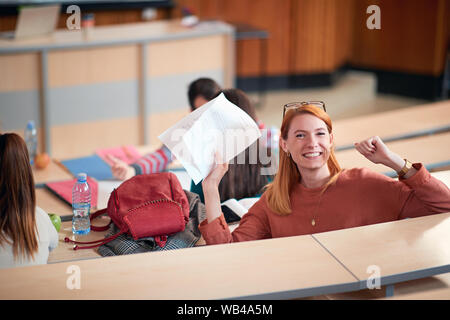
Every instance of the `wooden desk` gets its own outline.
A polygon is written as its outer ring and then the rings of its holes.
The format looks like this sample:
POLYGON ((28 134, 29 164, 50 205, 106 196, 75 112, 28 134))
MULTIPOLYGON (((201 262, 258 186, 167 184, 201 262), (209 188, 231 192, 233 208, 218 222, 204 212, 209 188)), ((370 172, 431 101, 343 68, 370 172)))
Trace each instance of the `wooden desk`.
MULTIPOLYGON (((450 144, 450 132, 439 134, 385 143, 392 151, 409 160, 412 162, 421 162, 429 169, 447 166, 450 164, 450 148, 448 147, 450 144)), ((390 176, 396 176, 396 173, 392 170, 382 165, 373 163, 368 160, 355 149, 349 150, 336 152, 336 156, 342 168, 346 168, 365 167, 377 172, 386 174, 390 176)))
POLYGON ((335 142, 338 150, 353 148, 353 143, 377 135, 381 137, 386 142, 415 137, 428 134, 450 130, 450 100, 400 109, 392 111, 352 118, 334 121, 333 124, 333 130, 336 139, 335 142))
MULTIPOLYGON (((104 238, 108 231, 99 232, 95 232, 91 231, 88 235, 80 236, 82 235, 72 235, 72 222, 70 221, 62 222, 60 231, 58 235, 59 239, 58 247, 51 252, 49 256, 48 263, 56 263, 70 261, 90 259, 101 258, 100 254, 98 253, 97 249, 85 249, 73 251, 74 244, 64 242, 64 238, 68 237, 73 240, 78 241, 92 241, 102 239, 104 238)), ((105 217, 97 217, 94 223, 97 225, 103 225, 109 223, 109 218, 105 217)))
MULTIPOLYGON (((381 286, 423 278, 450 272, 450 250, 449 245, 450 213, 436 215, 342 230, 319 234, 193 248, 69 262, 38 266, 6 269, 0 273, 2 288, 0 299, 168 299, 277 298, 281 299, 312 296, 365 289, 367 280, 370 274, 366 273, 368 265, 380 266, 381 286), (81 290, 67 290, 66 285, 68 267, 73 265, 80 267, 81 290), (180 266, 187 271, 180 273, 180 266)), ((445 289, 447 285, 440 285, 439 289, 445 289)))
POLYGON ((21 268, 5 269, 0 274, 1 284, 0 299, 211 299, 234 298, 286 298, 315 295, 316 290, 332 292, 357 290, 358 281, 350 274, 310 236, 294 237, 247 242, 223 245, 207 246, 169 251, 148 253, 21 268), (81 290, 67 290, 66 283, 68 277, 67 268, 72 265, 79 266, 81 273, 81 290))
POLYGON ((54 213, 60 215, 61 217, 65 217, 72 216, 72 210, 71 206, 61 200, 45 188, 36 188, 36 200, 37 206, 41 207, 45 211, 48 213, 54 213))
POLYGON ((442 273, 450 272, 450 213, 443 213, 430 216, 372 225, 317 234, 312 235, 318 241, 357 278, 360 280, 361 289, 367 288, 367 280, 374 272, 368 272, 368 266, 376 266, 380 267, 381 285, 389 285, 414 279, 423 278, 442 273))
POLYGON ((74 178, 72 174, 61 166, 56 161, 52 160, 48 166, 44 169, 37 169, 33 167, 33 173, 36 186, 37 185, 41 185, 45 183, 50 182, 70 179, 74 178))

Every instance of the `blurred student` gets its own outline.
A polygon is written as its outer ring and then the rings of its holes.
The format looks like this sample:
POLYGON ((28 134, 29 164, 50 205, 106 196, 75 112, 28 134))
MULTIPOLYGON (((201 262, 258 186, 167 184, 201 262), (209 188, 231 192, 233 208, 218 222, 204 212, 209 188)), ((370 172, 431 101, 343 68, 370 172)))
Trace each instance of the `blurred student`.
POLYGON ((214 244, 293 236, 317 233, 439 213, 450 211, 450 191, 445 184, 433 177, 421 163, 411 163, 390 150, 379 137, 372 137, 355 144, 356 150, 372 162, 385 165, 398 173, 399 177, 398 181, 365 168, 341 169, 334 153, 332 126, 331 120, 325 110, 325 104, 318 102, 305 102, 285 105, 280 138, 280 162, 277 174, 262 196, 243 217, 238 227, 231 234, 221 211, 219 185, 229 167, 226 163, 217 166, 202 182, 205 201, 207 219, 200 224, 199 228, 207 244, 214 244))
MULTIPOLYGON (((261 173, 264 166, 261 162, 259 148, 265 148, 266 155, 270 157, 270 151, 267 146, 267 142, 264 136, 242 152, 244 156, 241 154, 232 159, 227 172, 222 179, 218 187, 221 202, 234 198, 238 200, 244 198, 260 196, 265 185, 269 182, 272 177, 261 173), (257 148, 257 157, 256 161, 251 161, 250 156, 250 148, 257 148), (237 159, 243 159, 242 163, 238 163, 237 159)), ((247 113, 256 123, 259 123, 259 128, 263 127, 261 122, 259 122, 256 114, 256 110, 245 93, 239 89, 228 89, 221 91, 229 101, 237 106, 247 113)), ((199 194, 201 201, 204 202, 204 196, 201 181, 196 186, 192 181, 191 186, 191 191, 199 194)))
POLYGON ((35 186, 27 148, 23 139, 15 133, 0 134, 0 268, 6 268, 42 264, 46 264, 50 251, 58 246, 58 235, 47 213, 36 205, 35 186))
MULTIPOLYGON (((164 171, 173 160, 172 154, 166 146, 162 145, 159 149, 144 156, 134 163, 129 165, 117 158, 109 156, 108 158, 113 164, 111 168, 114 178, 121 180, 126 180, 138 174, 146 174, 164 171)), ((213 80, 209 78, 200 78, 190 83, 188 90, 188 98, 191 110, 193 111, 212 99, 217 96, 221 89, 219 85, 213 80)))

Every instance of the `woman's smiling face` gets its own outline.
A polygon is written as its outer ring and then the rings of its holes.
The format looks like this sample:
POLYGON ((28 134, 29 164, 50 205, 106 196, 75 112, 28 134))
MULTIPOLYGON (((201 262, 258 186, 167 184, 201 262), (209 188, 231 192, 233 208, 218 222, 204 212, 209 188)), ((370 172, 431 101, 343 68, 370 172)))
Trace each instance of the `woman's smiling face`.
POLYGON ((333 140, 333 135, 329 133, 325 122, 311 114, 300 114, 293 118, 290 124, 287 139, 281 139, 281 146, 284 151, 290 153, 293 160, 301 173, 303 169, 312 170, 321 168, 327 164, 333 140))

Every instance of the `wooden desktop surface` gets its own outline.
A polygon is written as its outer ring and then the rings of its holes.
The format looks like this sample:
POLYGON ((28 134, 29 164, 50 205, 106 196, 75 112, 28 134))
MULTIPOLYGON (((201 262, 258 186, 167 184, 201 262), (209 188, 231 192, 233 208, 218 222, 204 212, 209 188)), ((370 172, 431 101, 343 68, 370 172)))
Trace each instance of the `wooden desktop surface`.
POLYGON ((316 234, 312 235, 353 273, 359 280, 367 280, 374 272, 368 272, 368 267, 373 265, 379 267, 381 277, 398 274, 403 274, 416 271, 444 266, 450 266, 450 213, 445 213, 366 226, 316 234))
POLYGON ((4 269, 0 274, 0 282, 2 286, 0 293, 0 299, 216 299, 251 296, 256 295, 355 282, 355 278, 350 274, 310 236, 293 237, 254 241, 223 245, 207 246, 177 250, 139 254, 20 268, 4 269), (66 284, 69 274, 65 273, 71 265, 78 265, 81 275, 81 290, 68 290, 66 284))
MULTIPOLYGON (((67 237, 72 240, 79 241, 93 241, 103 239, 108 232, 109 231, 96 232, 92 231, 86 235, 72 235, 72 221, 67 221, 61 223, 61 228, 58 234, 59 242, 57 248, 50 252, 48 260, 48 263, 55 263, 69 261, 88 259, 99 258, 101 257, 97 250, 98 249, 91 249, 73 250, 74 244, 63 241, 67 237)), ((99 217, 94 220, 94 225, 106 225, 109 221, 109 217, 99 217)))
POLYGON ((63 201, 50 191, 45 188, 36 188, 36 204, 46 212, 49 213, 54 213, 60 216, 72 216, 72 210, 71 205, 63 201))
MULTIPOLYGON (((412 162, 420 162, 426 165, 438 164, 439 163, 450 165, 450 136, 450 132, 445 133, 420 137, 404 140, 395 141, 386 143, 389 149, 412 162)), ((355 149, 347 150, 336 152, 337 159, 342 168, 348 168, 365 167, 380 173, 389 173, 396 174, 393 170, 381 164, 375 164, 366 159, 366 158, 355 149)))
POLYGON ((71 173, 55 160, 52 160, 48 166, 44 169, 38 169, 33 166, 33 172, 35 184, 45 184, 43 183, 58 181, 70 179, 74 179, 74 177, 71 173))
MULTIPOLYGON (((325 287, 355 284, 359 288, 361 280, 368 278, 367 267, 371 265, 379 265, 382 277, 405 274, 405 273, 450 265, 449 245, 450 213, 435 215, 319 234, 193 248, 69 262, 29 267, 5 269, 0 273, 0 281, 3 289, 0 293, 0 299, 206 299, 262 297, 272 294, 276 297, 283 297, 283 293, 296 293, 300 290, 309 290, 312 296, 320 294, 325 287), (66 288, 68 268, 74 265, 80 268, 81 290, 70 290, 66 288)), ((437 289, 445 289, 446 285, 441 286, 437 289)))
POLYGON ((338 148, 344 146, 349 145, 375 135, 385 138, 399 137, 407 135, 450 126, 450 100, 433 103, 412 107, 405 108, 362 116, 333 121, 333 130, 335 137, 335 143, 338 148))

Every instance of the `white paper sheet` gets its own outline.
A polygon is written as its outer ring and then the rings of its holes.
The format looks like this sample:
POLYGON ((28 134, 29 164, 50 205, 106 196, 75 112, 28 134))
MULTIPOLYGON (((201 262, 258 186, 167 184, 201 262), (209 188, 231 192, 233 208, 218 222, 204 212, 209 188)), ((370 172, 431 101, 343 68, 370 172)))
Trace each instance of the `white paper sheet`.
POLYGON ((223 93, 217 97, 191 113, 160 135, 159 139, 164 143, 180 162, 196 185, 216 167, 215 156, 217 152, 224 162, 228 162, 255 142, 262 135, 257 125, 247 113, 226 99, 223 93))
POLYGON ((123 181, 113 180, 115 181, 111 181, 107 180, 109 181, 98 181, 98 190, 97 209, 99 210, 107 207, 108 202, 111 192, 116 188, 118 188, 123 181))

